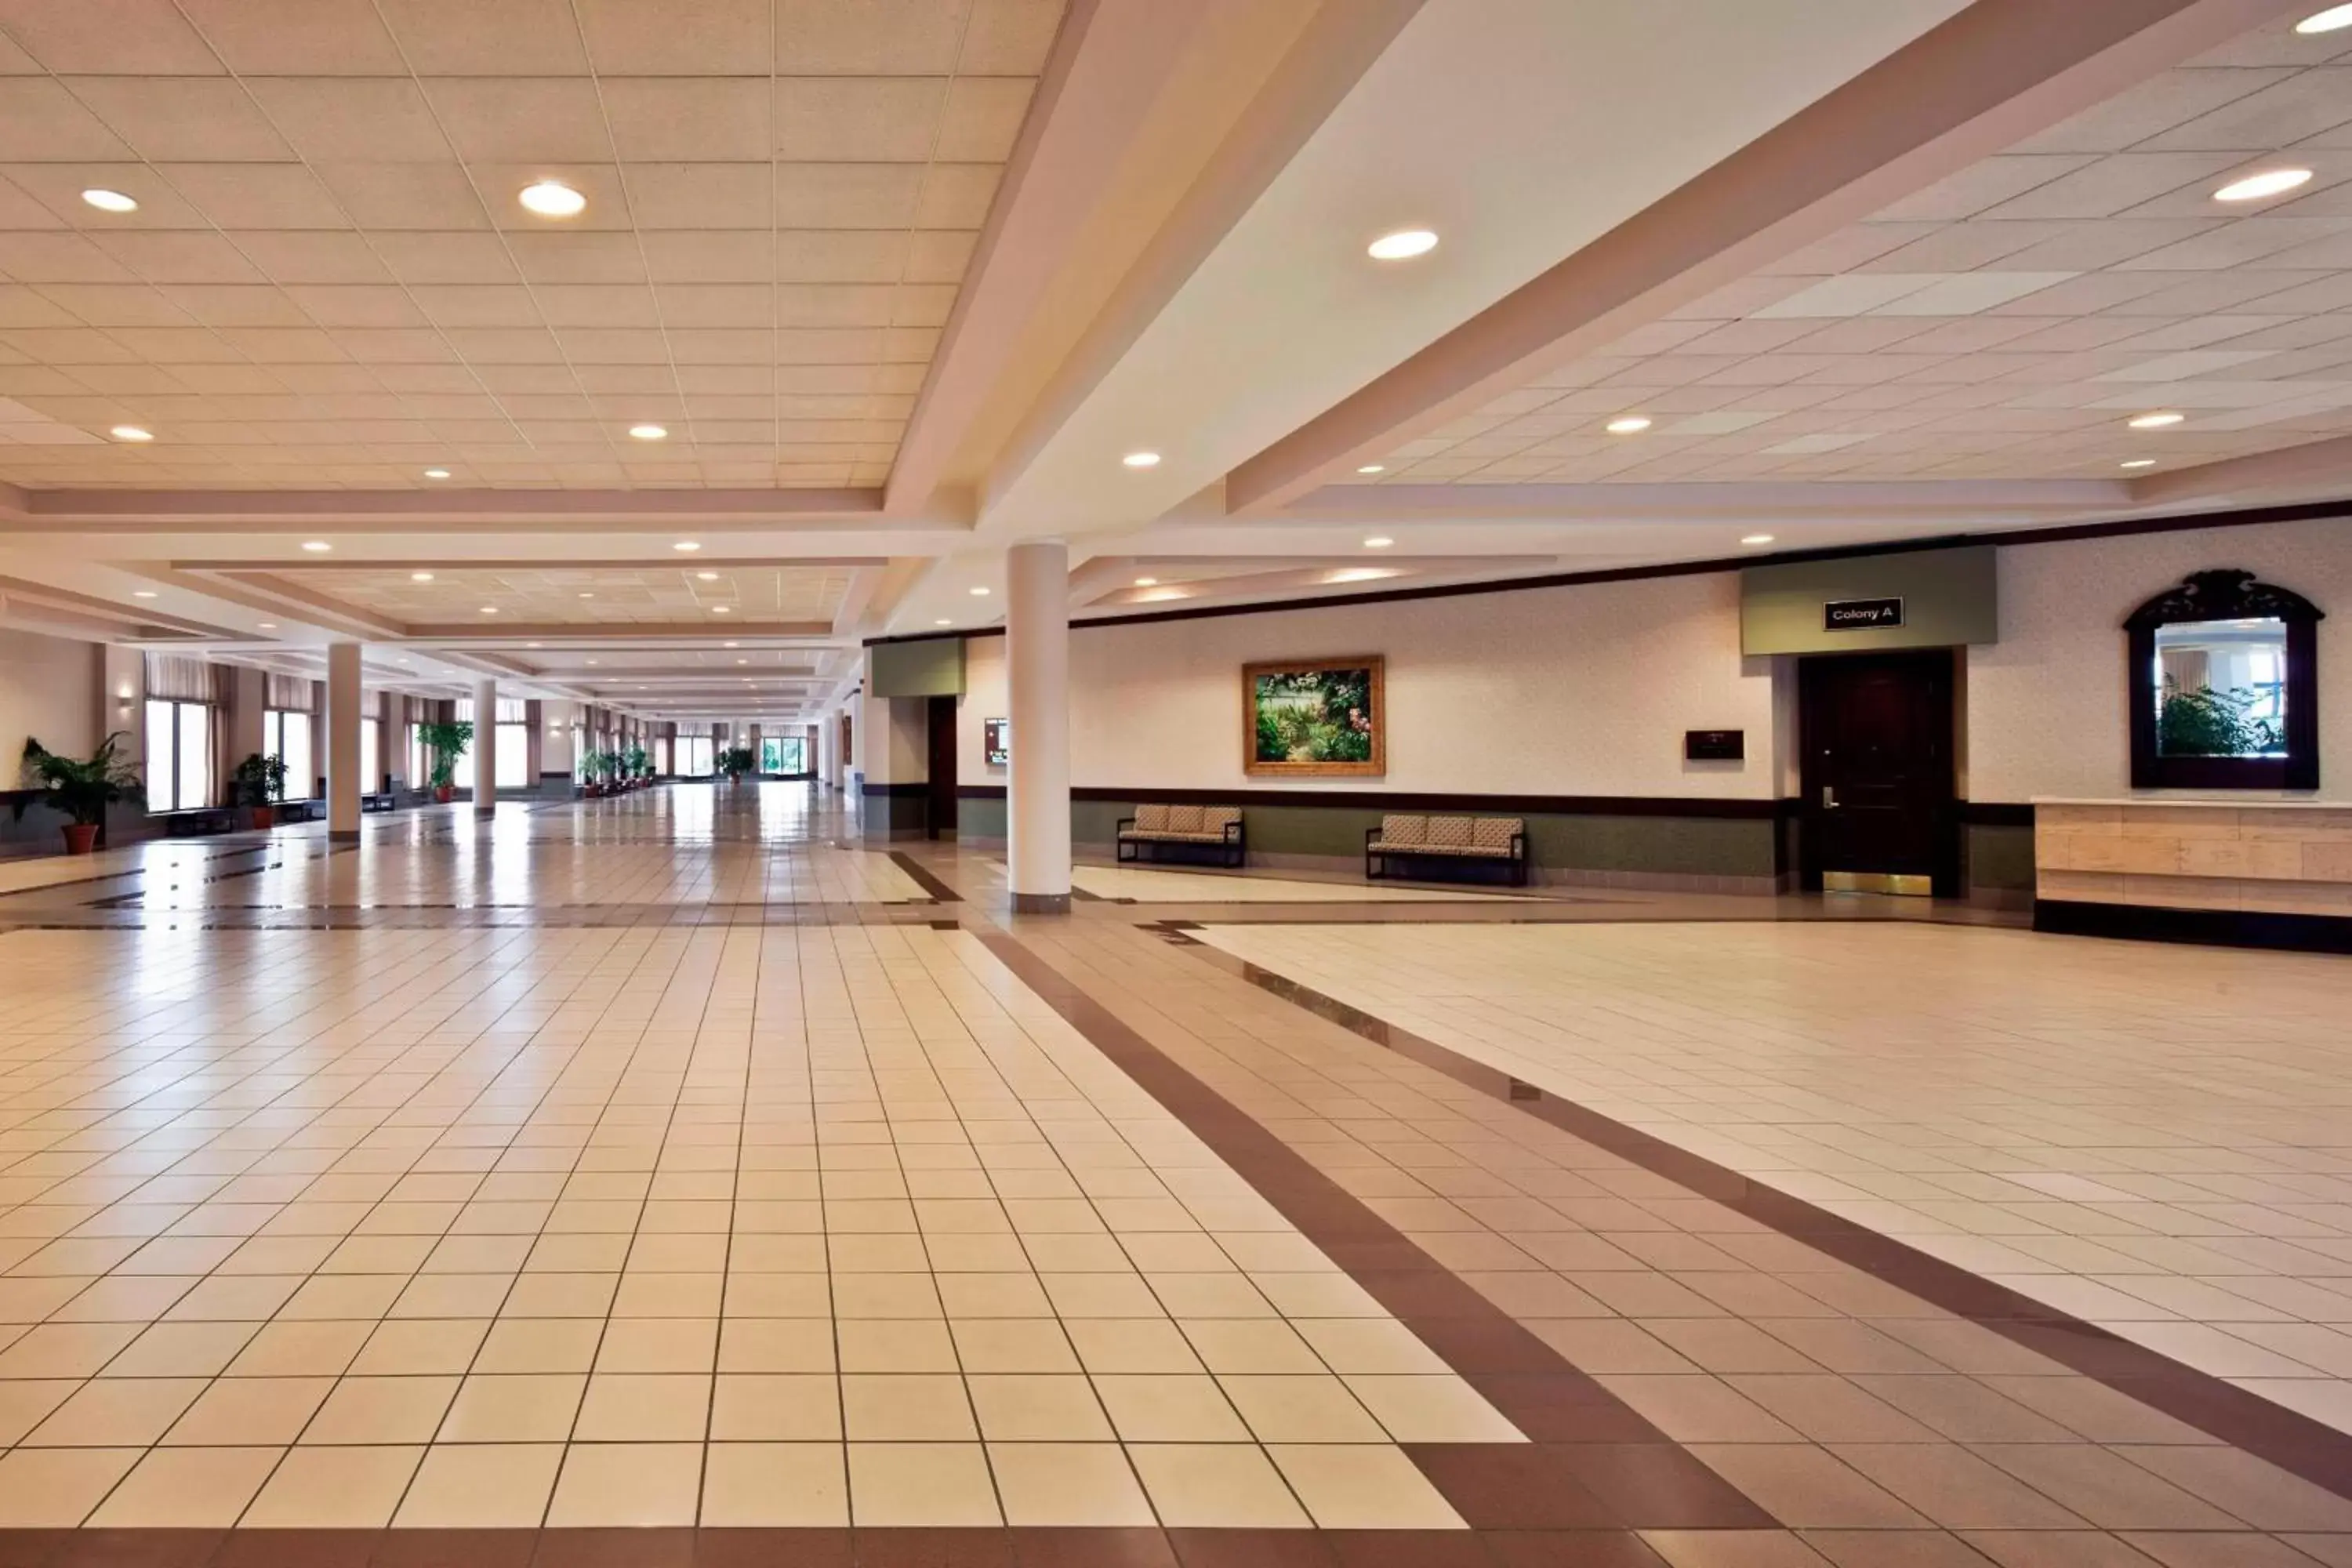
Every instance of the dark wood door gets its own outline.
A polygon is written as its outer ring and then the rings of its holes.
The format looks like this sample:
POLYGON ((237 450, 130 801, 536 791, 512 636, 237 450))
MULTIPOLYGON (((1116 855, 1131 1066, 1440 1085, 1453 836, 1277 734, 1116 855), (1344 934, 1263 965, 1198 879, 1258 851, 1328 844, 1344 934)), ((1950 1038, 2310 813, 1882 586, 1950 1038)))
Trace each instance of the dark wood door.
POLYGON ((1950 649, 1811 657, 1800 662, 1802 868, 1806 887, 1958 895, 1958 888, 1954 662, 1950 649))
POLYGON ((957 699, 951 696, 931 696, 928 700, 928 803, 926 817, 927 837, 933 838, 954 838, 957 827, 957 699))

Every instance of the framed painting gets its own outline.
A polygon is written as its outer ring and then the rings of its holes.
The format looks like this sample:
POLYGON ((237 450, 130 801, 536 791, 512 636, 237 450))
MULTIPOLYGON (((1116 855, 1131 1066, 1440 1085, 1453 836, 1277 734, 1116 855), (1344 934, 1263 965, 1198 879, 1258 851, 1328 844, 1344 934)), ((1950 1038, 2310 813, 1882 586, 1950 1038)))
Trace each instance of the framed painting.
POLYGON ((1280 776, 1372 776, 1385 773, 1384 660, 1378 655, 1341 658, 1254 663, 1243 671, 1244 772, 1249 774, 1280 776))
POLYGON ((985 765, 994 767, 1009 764, 1010 722, 1008 718, 986 718, 983 721, 983 751, 985 765))

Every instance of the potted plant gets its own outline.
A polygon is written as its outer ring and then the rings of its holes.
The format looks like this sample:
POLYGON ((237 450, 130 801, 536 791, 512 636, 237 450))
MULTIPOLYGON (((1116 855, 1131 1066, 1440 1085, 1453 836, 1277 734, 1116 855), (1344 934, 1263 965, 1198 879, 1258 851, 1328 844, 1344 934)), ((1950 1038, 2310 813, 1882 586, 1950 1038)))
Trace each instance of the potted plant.
POLYGON ((751 749, 747 746, 738 746, 728 749, 722 755, 721 766, 730 782, 740 784, 744 776, 755 768, 755 759, 751 749))
POLYGON ((231 804, 249 808, 254 828, 265 830, 274 827, 274 803, 283 800, 288 769, 282 757, 251 753, 237 765, 231 776, 231 804))
POLYGON ((454 778, 457 763, 469 747, 474 735, 474 724, 467 721, 424 723, 418 727, 419 738, 432 754, 430 782, 436 802, 446 805, 455 798, 454 778))
POLYGON ((642 745, 631 744, 623 755, 622 763, 627 777, 635 784, 641 784, 650 779, 650 769, 647 752, 642 745))
MULTIPOLYGON (((27 738, 22 755, 25 777, 42 787, 42 801, 69 818, 63 830, 68 855, 90 854, 101 831, 107 807, 118 801, 144 805, 144 790, 137 772, 120 756, 118 743, 128 739, 127 731, 109 734, 88 760, 70 758, 50 752, 35 739, 27 738)), ((13 808, 19 819, 29 800, 20 798, 13 808)))

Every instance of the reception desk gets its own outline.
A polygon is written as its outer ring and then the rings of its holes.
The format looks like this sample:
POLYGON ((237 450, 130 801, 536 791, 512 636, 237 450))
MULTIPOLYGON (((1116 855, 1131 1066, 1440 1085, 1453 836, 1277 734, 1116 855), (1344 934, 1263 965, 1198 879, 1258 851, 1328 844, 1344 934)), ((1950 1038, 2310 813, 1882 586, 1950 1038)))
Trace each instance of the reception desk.
POLYGON ((2130 799, 2034 799, 2037 931, 2352 952, 2352 803, 2142 796, 2130 799))

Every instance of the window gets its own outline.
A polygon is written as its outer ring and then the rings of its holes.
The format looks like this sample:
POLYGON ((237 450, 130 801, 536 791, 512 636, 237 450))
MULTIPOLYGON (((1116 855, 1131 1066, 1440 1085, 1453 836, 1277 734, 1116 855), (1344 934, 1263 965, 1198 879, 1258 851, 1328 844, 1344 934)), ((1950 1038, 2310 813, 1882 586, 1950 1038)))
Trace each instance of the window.
POLYGON ((2321 612, 2295 593, 2255 582, 2249 572, 2223 570, 2200 573, 2140 606, 2127 620, 2132 700, 2131 719, 2132 787, 2315 789, 2318 771, 2315 636, 2321 612))
POLYGON ((671 774, 671 742, 667 737, 656 737, 651 743, 650 755, 656 775, 667 776, 671 774))
POLYGON ((805 737, 787 737, 763 738, 761 745, 761 771, 771 774, 797 775, 807 773, 805 737))
POLYGON ((713 743, 709 736, 680 736, 676 742, 677 773, 678 776, 709 776, 714 772, 713 743))
POLYGON ((208 705, 193 701, 150 700, 146 704, 145 772, 151 811, 202 808, 211 804, 212 786, 211 734, 212 710, 208 705))
POLYGON ((265 710, 262 754, 284 761, 286 772, 282 798, 298 800, 310 798, 316 788, 319 770, 313 752, 313 715, 300 710, 265 710))
POLYGON ((373 793, 382 788, 385 781, 380 768, 382 755, 381 740, 381 721, 375 718, 365 718, 362 720, 360 773, 362 793, 373 793))
POLYGON ((404 779, 407 788, 420 790, 429 787, 431 776, 430 759, 423 736, 423 725, 411 722, 407 727, 407 770, 404 779))

